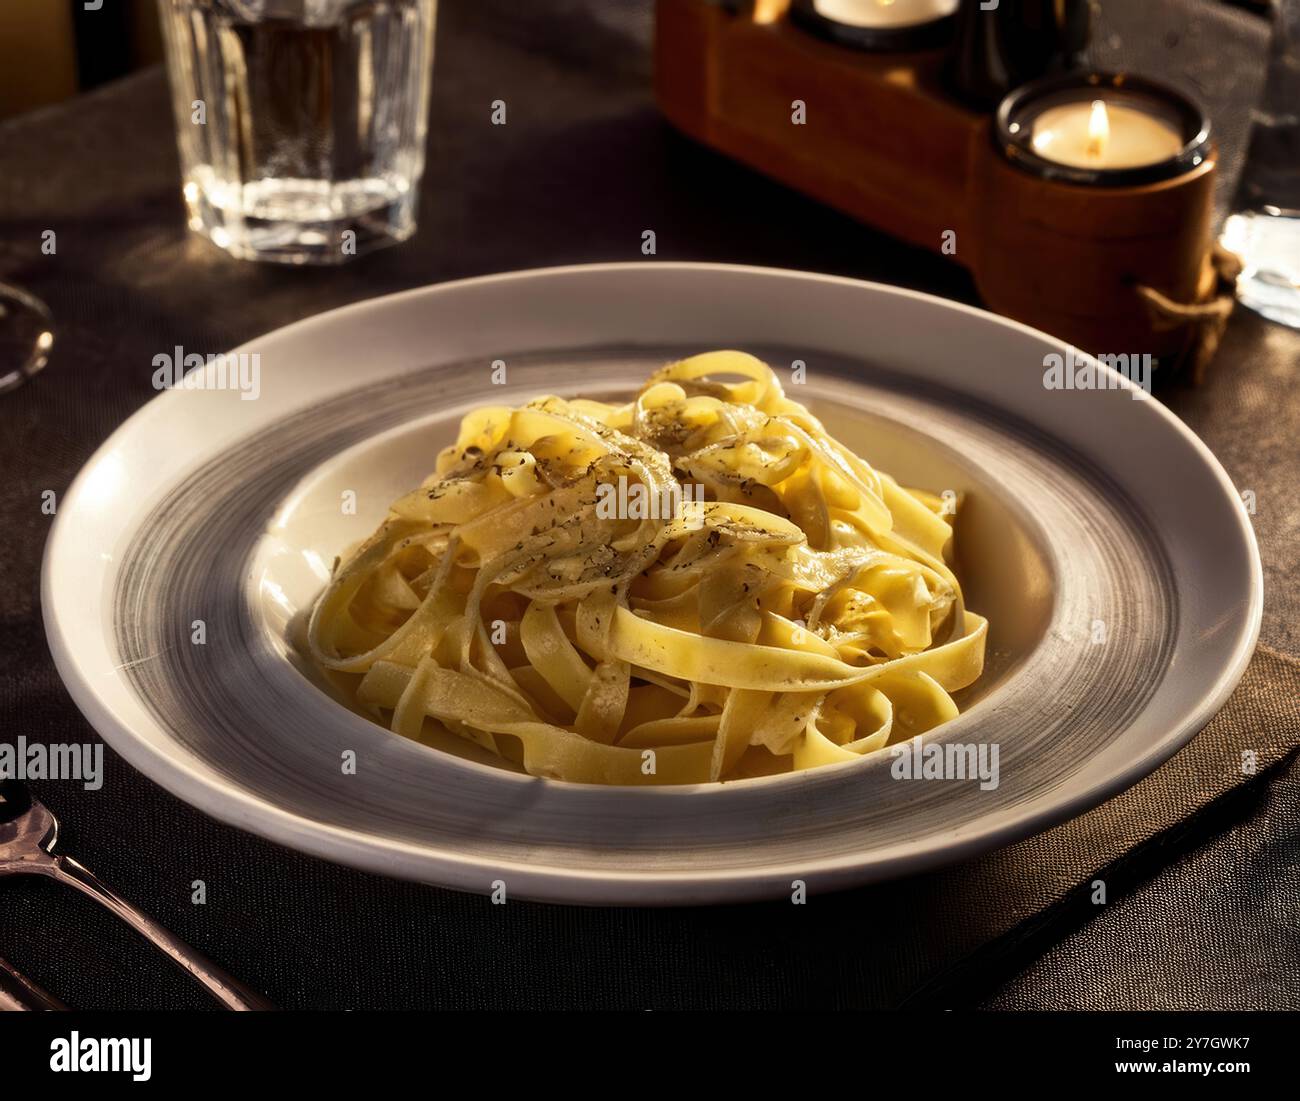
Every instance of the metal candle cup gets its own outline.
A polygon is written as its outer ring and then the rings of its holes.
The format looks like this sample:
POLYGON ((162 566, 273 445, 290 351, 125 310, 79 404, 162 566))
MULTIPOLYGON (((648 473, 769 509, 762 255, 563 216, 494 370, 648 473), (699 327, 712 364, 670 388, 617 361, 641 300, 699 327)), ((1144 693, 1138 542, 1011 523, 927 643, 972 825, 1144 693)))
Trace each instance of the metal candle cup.
POLYGON ((1146 79, 1125 74, 1092 72, 1048 78, 1026 84, 1004 97, 995 114, 994 139, 1004 156, 1015 166, 1045 179, 1094 186, 1127 187, 1171 179, 1197 168, 1210 154, 1210 123, 1199 106, 1176 90, 1146 79))

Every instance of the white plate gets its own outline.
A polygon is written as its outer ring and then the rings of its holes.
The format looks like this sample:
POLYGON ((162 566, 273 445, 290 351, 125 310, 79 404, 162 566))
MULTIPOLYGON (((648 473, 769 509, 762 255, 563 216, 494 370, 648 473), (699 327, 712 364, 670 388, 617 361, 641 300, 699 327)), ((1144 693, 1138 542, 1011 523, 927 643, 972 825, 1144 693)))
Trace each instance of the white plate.
POLYGON ((912 292, 819 275, 716 265, 646 263, 563 268, 465 280, 362 303, 270 333, 238 350, 261 355, 260 396, 244 401, 236 390, 168 390, 137 413, 98 451, 62 500, 43 564, 43 606, 52 653, 72 696, 109 745, 168 790, 215 817, 310 853, 380 872, 481 892, 503 880, 510 895, 579 903, 695 903, 786 895, 796 879, 816 891, 897 875, 987 850, 1085 810, 1150 772, 1195 734, 1224 702, 1249 662, 1261 616, 1261 572, 1253 535, 1235 489, 1207 448, 1155 400, 1134 400, 1131 389, 1047 390, 1043 356, 1067 350, 1052 338, 985 313, 912 292), (652 367, 675 355, 722 347, 755 351, 788 377, 795 358, 808 366, 800 396, 843 440, 906 483, 964 493, 959 568, 971 607, 991 618, 988 671, 933 741, 998 744, 1000 784, 894 779, 887 751, 848 765, 738 783, 655 789, 599 788, 534 779, 402 740, 348 712, 312 683, 296 652, 296 632, 335 555, 370 531, 390 501, 425 475, 465 407, 484 401, 514 403, 539 393, 627 394, 652 367), (506 362, 507 386, 491 384, 492 361, 506 362), (339 507, 345 489, 357 494, 355 516, 339 507), (340 766, 347 750, 358 755, 355 776, 340 766))

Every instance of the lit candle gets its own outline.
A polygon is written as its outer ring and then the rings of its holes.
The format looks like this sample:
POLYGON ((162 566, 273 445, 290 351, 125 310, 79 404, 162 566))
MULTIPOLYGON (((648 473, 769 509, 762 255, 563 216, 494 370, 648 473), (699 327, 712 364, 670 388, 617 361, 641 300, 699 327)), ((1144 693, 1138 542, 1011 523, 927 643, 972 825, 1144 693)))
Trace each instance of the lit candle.
POLYGON ((1046 159, 1061 164, 1086 168, 1131 168, 1154 164, 1176 156, 1184 144, 1182 134, 1171 121, 1123 104, 1109 104, 1103 99, 1095 99, 1088 103, 1080 102, 1064 104, 1046 109, 1034 120, 1031 139, 1033 150, 1046 159))
POLYGON ((959 0, 813 0, 813 5, 819 15, 839 23, 862 28, 908 27, 952 16, 959 6, 959 0))
POLYGON ((789 11, 793 22, 804 29, 836 43, 868 50, 916 50, 936 48, 946 45, 951 38, 961 0, 792 0, 789 11))
POLYGON ((1200 109, 1180 93, 1150 81, 1122 74, 1083 73, 1028 83, 1007 96, 997 110, 995 132, 1004 154, 1021 167, 1042 176, 1078 183, 1125 186, 1171 178, 1198 166, 1209 153, 1209 125, 1200 109))

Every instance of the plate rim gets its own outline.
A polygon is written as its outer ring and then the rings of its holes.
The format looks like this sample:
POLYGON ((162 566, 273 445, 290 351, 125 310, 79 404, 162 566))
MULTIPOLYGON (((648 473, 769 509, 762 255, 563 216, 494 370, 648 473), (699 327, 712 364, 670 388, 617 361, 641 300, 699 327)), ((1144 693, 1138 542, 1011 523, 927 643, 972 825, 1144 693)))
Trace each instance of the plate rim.
MULTIPOLYGON (((179 753, 152 744, 117 718, 78 666, 68 624, 59 618, 51 561, 61 546, 72 537, 69 502, 75 503, 95 469, 157 404, 179 396, 163 390, 130 415, 96 448, 65 491, 46 540, 41 566, 41 606, 47 641, 59 676, 80 711, 102 739, 133 767, 189 805, 222 822, 317 857, 370 872, 481 893, 490 889, 491 874, 509 877, 508 891, 520 898, 588 905, 672 905, 757 900, 788 889, 792 878, 807 881, 810 890, 829 890, 954 863, 1040 832, 1096 806, 1150 774, 1191 740, 1220 710, 1244 674, 1256 647, 1262 622, 1263 574, 1256 536, 1243 508, 1236 511, 1237 529, 1250 566, 1249 599, 1227 663, 1190 713, 1164 731, 1146 750, 1069 797, 1042 808, 1037 797, 998 822, 953 835, 943 832, 864 853, 723 871, 588 870, 458 855, 453 851, 333 825, 285 809, 179 753)), ((364 313, 380 302, 391 305, 491 284, 504 285, 563 275, 682 270, 723 275, 743 273, 851 287, 955 311, 1063 347, 1060 338, 968 304, 911 289, 830 274, 764 266, 690 261, 628 261, 521 269, 413 287, 392 294, 372 296, 268 330, 228 353, 248 351, 272 334, 280 339, 364 313)), ((1235 486, 1209 447, 1156 397, 1149 397, 1144 404, 1195 452, 1229 498, 1240 499, 1235 486)), ((1117 391, 1134 389, 1127 379, 1101 364, 1117 391)))

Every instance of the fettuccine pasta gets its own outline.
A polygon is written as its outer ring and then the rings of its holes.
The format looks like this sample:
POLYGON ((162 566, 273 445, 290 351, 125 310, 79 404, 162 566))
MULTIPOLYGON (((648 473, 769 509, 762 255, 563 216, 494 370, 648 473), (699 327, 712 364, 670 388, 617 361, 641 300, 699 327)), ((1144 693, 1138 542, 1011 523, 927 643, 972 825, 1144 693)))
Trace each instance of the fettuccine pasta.
POLYGON ((944 556, 953 533, 945 501, 898 485, 830 436, 804 406, 786 396, 773 370, 752 356, 729 350, 696 356, 658 369, 627 405, 543 397, 520 408, 482 407, 464 418, 456 444, 440 453, 434 473, 418 488, 395 502, 380 529, 336 568, 309 621, 312 658, 359 710, 404 736, 432 743, 434 731, 448 730, 540 777, 599 784, 673 784, 718 781, 844 762, 930 730, 959 712, 950 693, 974 682, 982 671, 987 622, 965 608, 960 587, 944 556))

